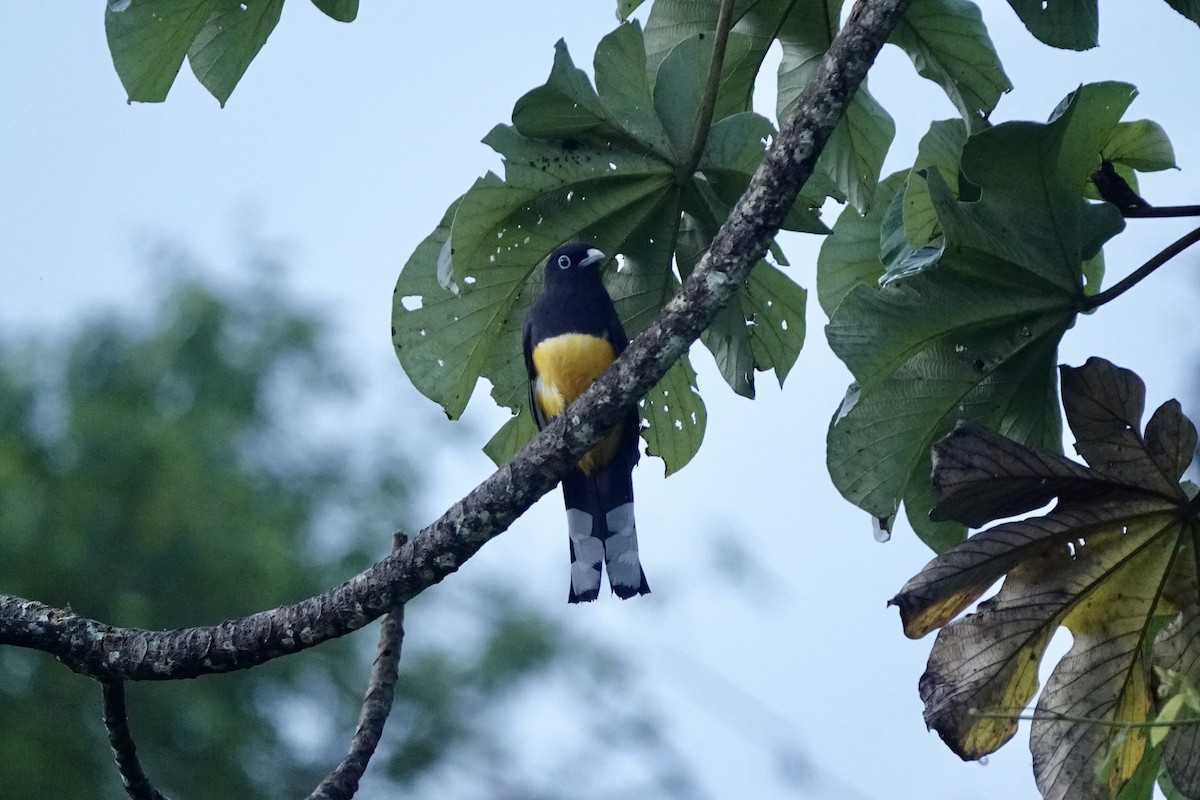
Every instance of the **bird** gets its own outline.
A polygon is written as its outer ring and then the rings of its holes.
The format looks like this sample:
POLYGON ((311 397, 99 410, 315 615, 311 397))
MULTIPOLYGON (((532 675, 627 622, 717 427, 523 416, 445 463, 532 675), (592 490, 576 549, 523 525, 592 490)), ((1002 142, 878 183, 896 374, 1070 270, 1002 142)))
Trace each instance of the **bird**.
MULTIPOLYGON (((600 268, 608 256, 588 242, 568 242, 551 253, 546 262, 544 288, 527 313, 523 329, 523 351, 527 371, 530 410, 539 431, 576 399, 629 345, 612 300, 602 282, 600 268)), ((570 547, 571 567, 569 603, 596 601, 601 589, 602 563, 612 592, 623 599, 650 592, 639 558, 634 510, 632 471, 639 459, 640 418, 635 407, 562 478, 570 547)))

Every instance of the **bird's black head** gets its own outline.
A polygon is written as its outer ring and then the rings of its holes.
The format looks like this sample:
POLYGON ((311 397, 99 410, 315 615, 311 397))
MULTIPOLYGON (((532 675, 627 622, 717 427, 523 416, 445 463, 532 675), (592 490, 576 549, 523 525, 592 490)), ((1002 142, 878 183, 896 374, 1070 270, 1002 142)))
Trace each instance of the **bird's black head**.
POLYGON ((548 284, 555 283, 561 280, 576 280, 586 274, 598 277, 597 265, 603 262, 607 256, 592 244, 584 242, 570 242, 556 249, 549 257, 546 264, 546 280, 548 284))

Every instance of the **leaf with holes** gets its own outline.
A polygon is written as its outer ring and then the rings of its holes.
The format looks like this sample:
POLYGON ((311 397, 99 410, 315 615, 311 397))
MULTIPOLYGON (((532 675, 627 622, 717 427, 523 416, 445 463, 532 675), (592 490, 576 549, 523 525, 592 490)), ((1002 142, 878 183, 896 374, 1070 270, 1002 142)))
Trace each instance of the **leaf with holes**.
MULTIPOLYGON (((690 40, 673 49, 652 73, 647 63, 641 29, 636 23, 622 26, 601 41, 595 56, 595 88, 559 42, 548 82, 517 100, 511 126, 496 126, 484 140, 504 158, 504 174, 482 176, 457 202, 435 234, 418 248, 400 275, 394 307, 395 346, 402 364, 419 389, 455 417, 461 414, 480 377, 490 380, 495 401, 517 412, 527 401, 526 377, 520 346, 521 322, 532 299, 541 291, 541 265, 548 254, 566 240, 592 241, 609 256, 602 274, 629 336, 637 336, 679 288, 674 269, 681 226, 688 215, 705 217, 709 239, 729 213, 727 199, 739 195, 760 163, 774 130, 768 120, 746 112, 726 116, 711 126, 694 175, 680 176, 681 165, 687 163, 703 87, 693 77, 704 73, 711 58, 711 38, 690 40)), ((657 428, 653 418, 645 435, 653 453, 663 454, 673 472, 696 451, 703 431, 703 410, 693 392, 679 390, 662 394, 668 408, 657 428)), ((754 364, 785 376, 803 331, 803 320, 790 316, 777 324, 791 333, 760 341, 754 364)), ((521 446, 532 429, 512 420, 486 448, 493 458, 504 459, 521 446)), ((788 218, 796 228, 824 231, 815 210, 801 208, 788 218)), ((779 296, 787 315, 796 312, 795 296, 779 296)), ((741 319, 742 335, 747 338, 754 319, 741 319)), ((688 381, 674 380, 677 390, 688 381)))
MULTIPOLYGON (((1072 648, 1053 670, 1037 703, 1031 737, 1035 778, 1045 800, 1077 800, 1116 796, 1135 775, 1150 746, 1150 727, 1137 727, 1157 717, 1151 675, 1156 666, 1194 682, 1200 675, 1200 591, 1195 564, 1200 527, 1197 505, 1179 481, 1196 451, 1197 431, 1174 400, 1161 405, 1141 431, 1145 386, 1134 373, 1093 357, 1081 368, 1062 367, 1063 402, 1078 451, 1088 467, 967 423, 936 443, 933 460, 934 515, 977 527, 1057 502, 1047 513, 995 525, 936 557, 889 602, 899 607, 906 635, 916 638, 941 627, 920 685, 927 723, 963 759, 977 759, 997 749, 1016 733, 1018 716, 1037 691, 1038 666, 1048 642, 1060 625, 1072 632, 1072 648), (962 619, 953 619, 1002 578, 1000 591, 962 619)), ((1164 764, 1176 786, 1200 786, 1200 759, 1195 758, 1195 730, 1181 727, 1163 734, 1164 764)))
POLYGON ((646 426, 641 433, 647 444, 647 454, 663 459, 667 476, 677 471, 687 464, 695 455, 703 438, 707 418, 704 404, 697 389, 695 372, 686 359, 680 359, 639 402, 639 411, 646 426))
MULTIPOLYGON (((902 501, 915 531, 938 552, 961 540, 965 529, 954 521, 931 521, 930 445, 966 418, 1037 448, 1058 449, 1060 427, 1054 371, 1058 342, 1074 320, 1085 295, 1085 266, 1124 224, 1115 207, 1084 201, 1085 186, 1134 92, 1127 84, 1107 83, 1084 86, 1067 98, 1048 123, 1007 122, 971 137, 962 150, 961 170, 977 201, 956 198, 938 168, 927 170, 926 182, 944 241, 940 249, 912 254, 912 263, 892 265, 881 286, 857 282, 842 299, 825 331, 833 351, 848 365, 856 380, 829 429, 827 461, 834 482, 844 496, 878 519, 892 516, 902 501)), ((890 209, 879 218, 881 240, 905 239, 895 194, 890 209)), ((835 247, 837 228, 825 247, 835 247)))

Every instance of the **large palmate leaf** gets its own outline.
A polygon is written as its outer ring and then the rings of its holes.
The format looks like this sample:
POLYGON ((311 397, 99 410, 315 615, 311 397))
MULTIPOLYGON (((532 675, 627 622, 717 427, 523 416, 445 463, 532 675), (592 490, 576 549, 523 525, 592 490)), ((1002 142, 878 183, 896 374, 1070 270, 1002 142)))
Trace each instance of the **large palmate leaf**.
MULTIPOLYGON (((416 386, 454 417, 461 414, 479 378, 490 380, 495 401, 519 413, 527 401, 526 375, 520 345, 521 322, 531 301, 541 289, 540 265, 554 248, 571 239, 589 240, 610 256, 604 279, 631 338, 647 326, 680 285, 674 266, 689 272, 759 165, 774 130, 768 120, 748 112, 726 113, 706 131, 695 174, 680 174, 681 166, 690 163, 703 85, 699 82, 712 58, 712 37, 695 37, 679 44, 651 71, 641 29, 636 23, 623 25, 600 41, 595 58, 595 88, 559 42, 548 82, 517 100, 511 126, 496 126, 484 140, 504 158, 504 177, 490 173, 477 181, 449 211, 441 226, 410 258, 398 279, 393 318, 397 355, 416 386)), ((774 369, 781 380, 794 361, 803 340, 803 290, 767 265, 738 298, 742 311, 726 315, 722 334, 706 340, 731 384, 740 391, 752 391, 753 370, 774 369)), ((643 405, 649 451, 664 456, 669 472, 678 469, 695 453, 703 433, 704 415, 689 364, 681 364, 643 405)), ((485 448, 496 461, 506 460, 533 432, 531 424, 517 416, 485 448)), ((804 201, 787 219, 788 228, 823 232, 813 199, 804 201)))
MULTIPOLYGON (((915 0, 890 40, 909 55, 920 75, 939 84, 972 128, 978 128, 994 108, 1000 95, 1011 87, 988 36, 977 7, 966 0, 915 0)), ((779 40, 783 53, 778 76, 777 117, 782 120, 789 112, 839 28, 843 0, 769 0, 735 3, 733 32, 743 41, 738 57, 756 72, 772 42, 779 40)), ((865 85, 861 85, 822 155, 817 172, 807 188, 811 194, 835 193, 863 212, 869 207, 880 170, 895 131, 890 115, 873 99, 865 85)), ((647 52, 652 61, 663 58, 682 41, 715 30, 719 4, 716 0, 657 0, 647 22, 647 52)), ((738 81, 736 94, 748 107, 750 84, 738 81)))
MULTIPOLYGON (((1149 727, 1133 727, 1157 718, 1151 678, 1156 667, 1193 685, 1200 674, 1200 586, 1197 582, 1196 548, 1200 541, 1200 510, 1179 481, 1196 451, 1197 431, 1174 400, 1161 405, 1141 431, 1145 387, 1135 374, 1093 357, 1082 368, 1062 368, 1063 402, 1078 450, 1088 467, 972 425, 960 426, 936 445, 933 463, 937 500, 933 514, 977 527, 1058 501, 1046 514, 994 526, 936 557, 890 601, 899 607, 907 636, 916 638, 941 627, 920 685, 927 722, 961 758, 976 759, 997 749, 1016 733, 1018 716, 1038 690, 1038 667, 1048 641, 1061 625, 1072 633, 1072 648, 1053 670, 1037 703, 1031 737, 1035 778, 1046 800, 1113 798, 1133 779, 1151 744, 1149 727), (1001 591, 962 619, 951 621, 1003 577, 1001 591)), ((1193 795, 1200 782, 1194 727, 1159 728, 1154 741, 1162 743, 1162 762, 1175 786, 1193 795)))
MULTIPOLYGON (((1116 208, 1083 200, 1089 179, 1135 93, 1126 83, 1086 85, 1068 97, 1047 124, 1008 122, 972 136, 962 150, 961 171, 967 182, 956 199, 941 169, 955 174, 953 152, 960 139, 940 122, 922 144, 928 158, 923 178, 937 226, 922 222, 919 230, 938 237, 930 246, 911 250, 902 207, 912 197, 891 192, 888 210, 877 217, 881 256, 873 276, 862 252, 827 329, 828 341, 856 378, 828 433, 828 467, 842 494, 877 518, 890 518, 903 500, 913 528, 937 551, 962 539, 962 525, 931 520, 930 446, 964 418, 1033 446, 1057 449, 1060 427, 1054 371, 1058 343, 1098 278, 1092 274, 1085 289, 1085 265, 1092 265, 1102 243, 1123 228, 1116 208)), ((870 234, 871 219, 848 224, 859 247, 870 234)), ((840 221, 824 248, 839 248, 840 221)), ((826 276, 840 272, 827 263, 826 276)))

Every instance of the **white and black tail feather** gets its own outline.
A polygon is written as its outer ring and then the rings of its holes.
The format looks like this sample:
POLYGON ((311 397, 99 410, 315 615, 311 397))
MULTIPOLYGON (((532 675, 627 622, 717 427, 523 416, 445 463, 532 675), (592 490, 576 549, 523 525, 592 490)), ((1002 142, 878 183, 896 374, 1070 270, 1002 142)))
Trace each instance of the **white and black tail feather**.
POLYGON ((588 476, 576 468, 562 482, 567 511, 571 557, 571 583, 569 597, 570 603, 587 602, 597 599, 601 584, 602 561, 608 575, 611 591, 622 599, 650 592, 639 558, 633 500, 632 477, 629 470, 618 468, 601 468, 588 476))

